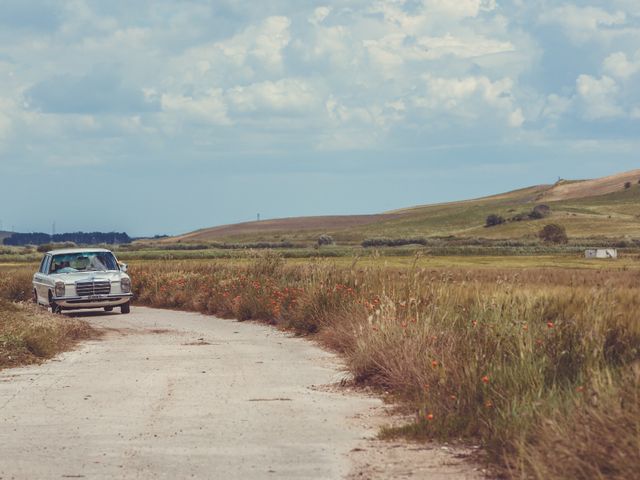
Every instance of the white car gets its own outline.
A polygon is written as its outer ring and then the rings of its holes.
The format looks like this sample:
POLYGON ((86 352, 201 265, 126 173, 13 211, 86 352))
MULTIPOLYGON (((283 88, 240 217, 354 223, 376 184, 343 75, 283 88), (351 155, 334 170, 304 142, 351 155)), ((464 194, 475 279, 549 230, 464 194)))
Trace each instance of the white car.
POLYGON ((122 314, 130 313, 131 281, 126 272, 126 264, 119 263, 111 251, 97 248, 85 249, 75 248, 49 251, 43 257, 39 271, 33 275, 33 298, 35 303, 50 307, 54 313, 59 313, 63 310, 95 308, 102 308, 106 311, 112 311, 114 307, 119 307, 122 314))

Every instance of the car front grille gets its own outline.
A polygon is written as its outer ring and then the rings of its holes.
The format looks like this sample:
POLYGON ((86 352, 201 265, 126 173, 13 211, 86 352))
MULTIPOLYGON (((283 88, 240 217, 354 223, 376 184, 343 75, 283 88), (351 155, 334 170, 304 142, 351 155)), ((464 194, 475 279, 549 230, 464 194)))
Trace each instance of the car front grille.
POLYGON ((82 296, 101 295, 110 294, 111 289, 111 285, 109 281, 96 281, 92 282, 76 282, 76 291, 77 295, 82 296))

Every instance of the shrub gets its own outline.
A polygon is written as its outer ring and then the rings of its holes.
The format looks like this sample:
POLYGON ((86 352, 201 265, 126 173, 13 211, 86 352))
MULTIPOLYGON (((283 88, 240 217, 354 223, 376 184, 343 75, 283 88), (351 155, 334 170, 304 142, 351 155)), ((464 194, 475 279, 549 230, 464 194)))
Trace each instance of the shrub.
POLYGON ((517 221, 515 222, 523 221, 529 219, 531 214, 521 213, 520 213, 510 218, 510 221, 517 221))
POLYGON ((626 189, 632 188, 631 187, 631 183, 632 182, 629 181, 625 182, 624 187, 626 189))
POLYGON ((540 205, 536 205, 533 209, 529 216, 531 219, 541 219, 546 217, 550 215, 551 211, 551 208, 546 205, 542 204, 540 205))
POLYGON ((365 248, 372 247, 394 247, 410 245, 418 245, 427 246, 427 241, 423 238, 399 238, 395 239, 385 238, 376 238, 372 239, 365 239, 360 245, 365 248))
POLYGON ((560 244, 564 244, 568 243, 568 237, 565 229, 563 226, 556 224, 548 224, 540 231, 538 235, 544 242, 551 243, 560 244))
POLYGON ((333 237, 327 234, 322 234, 318 237, 317 241, 317 245, 320 246, 328 245, 332 245, 335 243, 333 237))
POLYGON ((37 248, 37 252, 44 253, 49 251, 53 249, 53 248, 52 244, 48 243, 47 244, 43 244, 38 246, 37 248))
POLYGON ((490 227, 498 225, 505 223, 505 219, 501 216, 496 214, 490 214, 486 219, 485 227, 490 227))

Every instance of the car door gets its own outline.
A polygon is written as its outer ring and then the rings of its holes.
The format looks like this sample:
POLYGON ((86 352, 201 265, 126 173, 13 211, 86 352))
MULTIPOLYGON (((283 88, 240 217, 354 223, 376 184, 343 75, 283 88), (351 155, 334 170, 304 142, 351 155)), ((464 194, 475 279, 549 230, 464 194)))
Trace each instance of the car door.
POLYGON ((47 304, 48 300, 49 283, 47 281, 49 266, 51 262, 51 256, 47 254, 44 257, 41 263, 39 271, 34 275, 34 285, 38 299, 38 303, 47 304))

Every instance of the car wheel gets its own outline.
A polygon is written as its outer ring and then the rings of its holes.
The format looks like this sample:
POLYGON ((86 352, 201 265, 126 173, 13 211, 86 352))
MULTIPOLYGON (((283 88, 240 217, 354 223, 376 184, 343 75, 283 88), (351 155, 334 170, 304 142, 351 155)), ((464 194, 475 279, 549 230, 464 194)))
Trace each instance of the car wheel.
POLYGON ((53 296, 51 291, 49 291, 48 295, 49 301, 49 305, 51 308, 52 313, 56 314, 60 314, 62 311, 61 307, 56 303, 52 300, 53 296))
POLYGON ((113 311, 113 307, 111 306, 106 306, 108 307, 104 307, 104 311, 106 312, 110 312, 113 311))
POLYGON ((126 303, 121 305, 120 308, 122 314, 129 314, 130 312, 130 302, 128 302, 126 303))
POLYGON ((38 305, 38 298, 37 291, 34 289, 33 291, 32 300, 34 304, 38 305))

